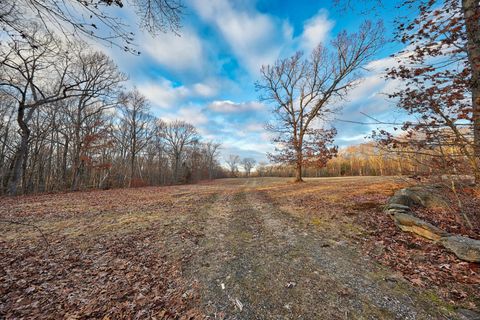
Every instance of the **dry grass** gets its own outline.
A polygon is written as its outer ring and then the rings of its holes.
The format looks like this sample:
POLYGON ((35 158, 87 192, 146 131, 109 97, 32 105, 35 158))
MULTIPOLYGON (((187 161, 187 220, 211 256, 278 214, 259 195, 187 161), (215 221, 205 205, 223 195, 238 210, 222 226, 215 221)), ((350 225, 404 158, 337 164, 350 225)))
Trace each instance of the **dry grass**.
MULTIPOLYGON (((276 306, 278 316, 329 316, 344 307, 346 318, 367 316, 390 318, 392 310, 397 310, 395 305, 388 306, 390 311, 381 310, 372 299, 383 294, 398 299, 407 292, 392 290, 378 282, 374 259, 403 273, 402 277, 413 282, 397 285, 413 296, 411 285, 421 289, 431 286, 440 292, 441 302, 478 309, 478 269, 460 263, 450 254, 435 246, 398 232, 393 224, 381 211, 381 207, 394 191, 404 185, 405 181, 393 178, 364 177, 349 178, 307 179, 307 183, 295 184, 280 178, 250 179, 227 179, 188 186, 154 187, 0 198, 0 314, 0 318, 34 317, 47 318, 148 318, 169 319, 185 317, 200 318, 213 314, 224 315, 258 316, 276 306), (284 278, 309 279, 296 290, 285 292, 285 283, 271 283, 284 278), (230 299, 234 294, 243 295, 245 307, 242 314, 230 299), (357 288, 357 281, 371 282, 376 291, 372 292, 357 288), (344 281, 338 273, 338 263, 353 276, 344 281), (282 304, 286 293, 295 301, 290 309, 284 309, 282 304), (219 289, 219 278, 228 275, 230 280, 223 280, 233 291, 219 289), (372 259, 361 271, 356 264, 367 255, 372 259), (331 305, 331 310, 320 310, 310 300, 331 305), (367 309, 354 311, 359 298, 367 309), (328 290, 325 296, 313 295, 314 290, 328 290), (406 262, 418 266, 417 270, 405 267, 406 262), (38 229, 47 237, 48 247, 43 241, 38 229), (262 301, 254 301, 260 292, 265 296, 262 301), (438 269, 441 263, 448 264, 449 269, 438 269), (328 256, 327 264, 317 264, 328 256), (417 245, 408 249, 407 241, 417 245), (416 260, 422 251, 424 260, 416 260), (13 224, 6 221, 17 221, 25 224, 13 224), (244 269, 251 264, 251 271, 244 269), (468 276, 469 281, 459 279, 468 276)), ((430 303, 419 296, 419 305, 408 307, 425 309, 430 314, 437 314, 430 303)), ((439 302, 431 302, 439 308, 439 302)))

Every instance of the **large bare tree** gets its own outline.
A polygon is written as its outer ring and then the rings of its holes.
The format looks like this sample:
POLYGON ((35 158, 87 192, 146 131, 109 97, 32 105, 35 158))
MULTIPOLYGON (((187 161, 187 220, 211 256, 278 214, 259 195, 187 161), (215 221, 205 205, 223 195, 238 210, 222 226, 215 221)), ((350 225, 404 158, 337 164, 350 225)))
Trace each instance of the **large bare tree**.
POLYGON ((244 168, 245 172, 245 176, 248 177, 250 176, 251 170, 255 167, 256 161, 255 159, 246 157, 248 158, 243 158, 241 161, 242 167, 244 168))
POLYGON ((130 162, 129 171, 129 183, 130 187, 135 178, 136 161, 139 153, 146 147, 153 136, 154 124, 154 119, 150 112, 148 100, 136 88, 133 91, 122 94, 120 98, 121 104, 120 108, 121 116, 120 126, 125 130, 127 140, 128 152, 130 162))
POLYGON ((167 123, 162 127, 162 136, 165 142, 167 151, 172 159, 172 177, 174 183, 178 183, 179 179, 180 167, 184 159, 186 149, 199 140, 198 132, 194 126, 184 121, 176 120, 175 121, 167 123))
POLYGON ((235 177, 237 175, 238 171, 238 167, 241 161, 241 160, 240 156, 232 154, 230 154, 225 160, 226 163, 230 171, 230 175, 233 177, 235 177))
POLYGON ((72 182, 71 186, 72 190, 77 190, 79 185, 80 174, 84 165, 84 158, 82 155, 87 142, 92 138, 87 134, 92 131, 87 124, 90 123, 95 124, 91 119, 116 106, 122 83, 126 80, 126 76, 120 72, 114 62, 102 52, 92 52, 80 46, 73 68, 72 76, 79 85, 76 89, 78 93, 74 99, 69 99, 68 103, 64 109, 65 114, 71 119, 67 122, 74 125, 70 128, 73 132, 72 137, 70 140, 73 145, 73 159, 72 182))
POLYGON ((83 80, 78 81, 71 77, 73 55, 66 50, 60 41, 50 34, 45 32, 40 26, 30 23, 29 28, 32 40, 18 38, 13 41, 3 43, 0 47, 0 56, 2 60, 0 67, 0 90, 15 100, 17 105, 16 118, 21 138, 11 163, 10 175, 4 181, 7 185, 7 193, 15 194, 27 162, 28 148, 31 133, 30 122, 36 111, 42 107, 78 95, 77 88, 83 80))
POLYGON ((375 24, 366 21, 356 33, 349 34, 345 31, 338 34, 328 47, 320 43, 306 59, 301 51, 289 58, 279 60, 273 65, 263 66, 261 70, 262 80, 256 83, 256 87, 261 93, 260 99, 272 104, 276 122, 268 126, 276 133, 277 155, 272 155, 272 159, 278 162, 294 163, 296 167, 295 181, 302 182, 302 169, 308 152, 310 158, 329 156, 336 149, 325 144, 334 132, 320 126, 320 122, 326 120, 328 115, 332 110, 333 104, 345 98, 349 90, 358 83, 358 78, 355 73, 376 54, 383 42, 383 29, 381 23, 375 24), (315 145, 317 140, 327 137, 322 142, 315 145))
POLYGON ((208 172, 208 178, 213 180, 214 176, 214 170, 217 165, 216 160, 219 154, 221 144, 212 141, 208 141, 210 142, 204 143, 203 148, 205 155, 207 164, 208 172))

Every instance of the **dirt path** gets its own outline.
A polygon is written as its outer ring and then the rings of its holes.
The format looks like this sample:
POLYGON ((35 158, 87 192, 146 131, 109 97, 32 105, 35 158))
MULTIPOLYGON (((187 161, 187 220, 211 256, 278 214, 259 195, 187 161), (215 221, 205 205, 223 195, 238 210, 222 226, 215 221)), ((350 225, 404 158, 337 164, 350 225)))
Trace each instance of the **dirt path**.
POLYGON ((194 224, 205 236, 199 243, 194 259, 187 268, 187 274, 200 283, 203 307, 213 319, 226 319, 449 319, 447 310, 429 301, 423 294, 413 291, 408 284, 396 279, 384 269, 358 254, 350 244, 333 234, 323 233, 278 208, 256 189, 257 181, 253 179, 243 184, 217 194, 214 203, 206 207, 202 214, 198 215, 194 224))

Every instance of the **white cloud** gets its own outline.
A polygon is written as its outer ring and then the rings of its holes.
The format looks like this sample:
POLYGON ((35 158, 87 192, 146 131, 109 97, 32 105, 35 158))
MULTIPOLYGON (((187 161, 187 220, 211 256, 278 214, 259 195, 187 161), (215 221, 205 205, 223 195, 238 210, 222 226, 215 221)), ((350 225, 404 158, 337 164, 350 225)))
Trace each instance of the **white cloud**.
POLYGON ((183 85, 177 86, 172 82, 164 78, 163 78, 155 82, 148 82, 139 86, 138 88, 140 92, 146 96, 154 106, 163 109, 173 108, 183 103, 188 99, 193 98, 206 98, 214 96, 217 93, 218 89, 215 83, 209 83, 208 81, 205 83, 196 83, 190 86, 185 86, 183 85))
POLYGON ((191 123, 196 126, 203 125, 207 123, 208 123, 208 119, 205 114, 202 113, 202 110, 197 107, 187 108, 186 107, 180 109, 177 115, 177 118, 191 123))
POLYGON ((171 122, 177 120, 181 120, 189 123, 197 127, 197 129, 202 129, 198 127, 208 123, 208 119, 204 113, 203 115, 202 109, 194 105, 183 107, 174 112, 168 113, 164 113, 159 117, 163 120, 167 122, 171 122))
POLYGON ((381 75, 377 74, 372 74, 374 75, 369 75, 362 78, 358 80, 357 85, 353 89, 348 92, 347 99, 350 101, 360 101, 358 100, 373 98, 377 94, 379 90, 386 85, 386 80, 381 75))
POLYGON ((265 125, 264 123, 260 123, 252 122, 253 123, 249 123, 245 126, 245 130, 249 132, 261 132, 265 131, 265 125))
POLYGON ((304 23, 304 29, 302 33, 299 38, 300 43, 300 47, 307 52, 310 52, 321 43, 325 43, 328 38, 330 32, 334 25, 334 21, 330 20, 328 17, 328 12, 322 8, 316 15, 309 19, 304 23))
POLYGON ((252 8, 236 8, 233 4, 226 0, 210 0, 207 6, 203 0, 192 0, 192 5, 202 19, 216 27, 235 55, 251 74, 257 74, 262 64, 269 64, 275 61, 278 57, 285 43, 290 41, 292 36, 292 29, 288 23, 275 18, 269 15, 263 14, 258 12, 252 8))
POLYGON ((184 27, 179 36, 171 32, 166 33, 162 33, 153 37, 149 35, 145 35, 141 41, 141 48, 153 59, 167 69, 177 71, 202 71, 207 62, 204 52, 202 41, 194 31, 188 28, 184 27))
POLYGON ((198 96, 205 97, 210 97, 214 96, 217 92, 217 89, 215 85, 212 85, 204 83, 197 83, 192 86, 193 93, 194 91, 198 96))
POLYGON ((232 101, 228 100, 224 100, 222 101, 214 101, 208 105, 208 108, 213 111, 221 113, 234 113, 243 112, 251 110, 264 110, 265 106, 262 103, 254 101, 248 102, 236 103, 232 101))
POLYGON ((177 104, 182 100, 188 97, 189 93, 189 89, 183 86, 175 87, 174 88, 173 83, 166 79, 162 79, 157 82, 150 82, 139 86, 138 89, 143 95, 145 95, 154 106, 159 108, 166 109, 173 107, 177 104))

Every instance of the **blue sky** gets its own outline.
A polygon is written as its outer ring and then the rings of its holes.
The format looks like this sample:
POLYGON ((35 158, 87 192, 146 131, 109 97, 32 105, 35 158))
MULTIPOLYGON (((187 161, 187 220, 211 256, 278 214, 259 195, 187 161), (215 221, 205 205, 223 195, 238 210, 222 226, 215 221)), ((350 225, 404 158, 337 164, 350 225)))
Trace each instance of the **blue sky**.
MULTIPOLYGON (((344 11, 331 5, 330 1, 232 0, 184 0, 186 8, 180 36, 170 33, 154 36, 136 29, 136 42, 141 55, 137 57, 115 48, 104 48, 130 78, 128 86, 135 86, 150 99, 152 111, 155 115, 166 120, 181 119, 194 124, 204 138, 222 143, 222 158, 234 153, 244 157, 252 157, 259 161, 267 161, 265 153, 273 150, 270 134, 264 129, 264 124, 272 118, 271 107, 260 102, 254 87, 255 81, 259 79, 259 70, 262 64, 272 64, 276 59, 292 55, 295 51, 302 50, 307 53, 320 42, 326 43, 342 30, 354 32, 366 17, 361 14, 362 7, 344 11)), ((383 93, 390 92, 399 83, 387 82, 382 78, 383 70, 394 62, 389 56, 400 49, 399 44, 388 44, 368 66, 370 71, 364 73, 362 83, 350 93, 341 113, 335 116, 339 120, 369 121, 361 114, 363 112, 381 119, 390 119, 395 116, 392 103, 386 99, 383 93)), ((337 144, 341 146, 360 143, 377 126, 359 125, 335 120, 334 125, 338 128, 337 144)), ((396 13, 393 7, 378 10, 384 14, 377 17, 385 20, 387 38, 392 36, 392 19, 396 13)), ((122 12, 131 26, 135 25, 134 13, 122 12)))

